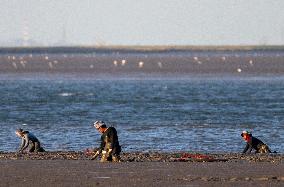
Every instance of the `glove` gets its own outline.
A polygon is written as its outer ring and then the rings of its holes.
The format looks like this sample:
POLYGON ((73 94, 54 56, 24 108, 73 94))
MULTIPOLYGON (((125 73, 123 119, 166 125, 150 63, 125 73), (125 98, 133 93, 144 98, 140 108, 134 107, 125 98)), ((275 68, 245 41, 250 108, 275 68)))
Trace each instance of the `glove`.
POLYGON ((112 152, 112 149, 108 149, 108 151, 104 151, 106 150, 102 151, 103 156, 104 154, 107 159, 111 154, 112 152))
POLYGON ((112 149, 109 149, 107 153, 108 155, 108 156, 112 154, 112 149))
POLYGON ((92 160, 96 159, 99 155, 100 153, 98 150, 93 157, 90 159, 92 160))
POLYGON ((102 151, 102 155, 101 162, 107 162, 109 157, 109 151, 104 151, 106 150, 102 151))

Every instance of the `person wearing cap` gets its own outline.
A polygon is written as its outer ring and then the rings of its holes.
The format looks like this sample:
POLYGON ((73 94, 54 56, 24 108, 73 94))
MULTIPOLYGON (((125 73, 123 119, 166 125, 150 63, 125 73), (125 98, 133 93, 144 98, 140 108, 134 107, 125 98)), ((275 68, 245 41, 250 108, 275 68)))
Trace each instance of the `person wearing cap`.
POLYGON ((116 129, 113 127, 107 127, 105 123, 102 121, 97 121, 92 125, 102 134, 101 137, 101 143, 99 148, 95 154, 92 158, 92 160, 96 158, 97 158, 98 155, 102 153, 101 162, 105 162, 109 161, 118 162, 120 161, 120 157, 121 147, 119 144, 117 133, 116 129))
POLYGON ((271 153, 271 151, 267 145, 262 142, 262 141, 257 138, 253 136, 252 135, 251 133, 247 131, 243 131, 241 134, 242 137, 247 143, 242 153, 251 153, 252 149, 254 149, 256 150, 255 153, 271 153))
POLYGON ((23 129, 17 129, 15 133, 16 133, 16 135, 22 139, 22 142, 20 147, 18 151, 19 153, 23 153, 24 150, 30 146, 29 151, 30 152, 45 152, 45 151, 41 146, 39 141, 36 137, 35 135, 34 135, 28 131, 24 131, 23 129))

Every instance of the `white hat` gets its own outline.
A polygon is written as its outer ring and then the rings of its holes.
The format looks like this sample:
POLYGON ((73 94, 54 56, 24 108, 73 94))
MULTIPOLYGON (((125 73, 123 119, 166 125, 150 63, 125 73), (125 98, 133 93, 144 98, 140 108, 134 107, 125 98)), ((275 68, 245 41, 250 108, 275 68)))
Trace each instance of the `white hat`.
POLYGON ((252 134, 248 131, 244 130, 243 132, 242 130, 241 136, 243 136, 245 134, 251 135, 252 134))
POLYGON ((93 124, 96 129, 98 129, 104 125, 107 125, 102 121, 95 121, 93 124))

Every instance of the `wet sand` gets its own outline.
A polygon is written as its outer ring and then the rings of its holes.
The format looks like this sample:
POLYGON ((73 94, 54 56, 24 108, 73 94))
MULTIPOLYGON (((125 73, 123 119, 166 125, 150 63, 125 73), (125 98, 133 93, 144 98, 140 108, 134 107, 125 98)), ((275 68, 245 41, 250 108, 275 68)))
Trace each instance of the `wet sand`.
POLYGON ((0 153, 0 160, 1 170, 0 175, 1 181, 0 186, 284 186, 284 155, 278 154, 264 155, 216 154, 200 154, 192 153, 184 155, 183 153, 122 153, 122 162, 118 163, 101 163, 96 160, 91 160, 82 152, 48 152, 50 153, 32 154, 24 154, 18 155, 14 153, 0 153), (183 156, 187 156, 186 159, 179 159, 183 156))

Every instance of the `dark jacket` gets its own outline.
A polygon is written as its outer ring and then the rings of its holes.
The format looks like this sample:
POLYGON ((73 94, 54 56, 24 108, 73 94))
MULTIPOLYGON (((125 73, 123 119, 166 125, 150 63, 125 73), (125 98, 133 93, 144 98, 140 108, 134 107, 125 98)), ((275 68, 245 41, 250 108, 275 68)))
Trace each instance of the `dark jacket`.
POLYGON ((119 144, 117 133, 116 129, 114 127, 110 127, 102 134, 101 139, 101 144, 99 149, 100 153, 102 150, 108 151, 108 149, 112 149, 112 154, 119 154, 121 152, 121 148, 119 144))
POLYGON ((258 153, 262 145, 265 145, 262 141, 255 137, 251 136, 250 140, 247 142, 246 146, 243 151, 242 153, 251 153, 252 149, 255 149, 256 151, 256 153, 258 153))

